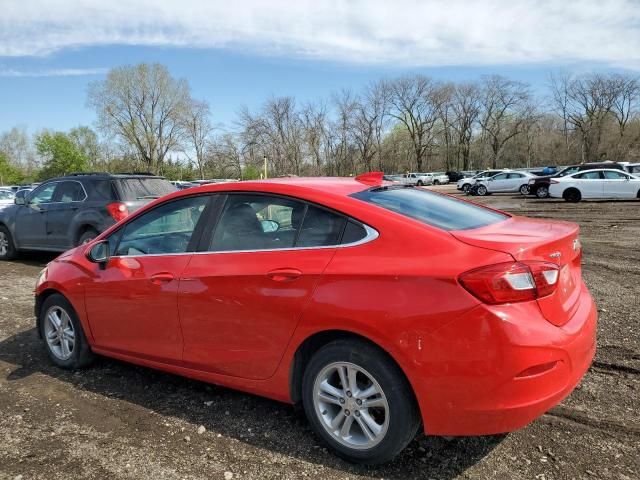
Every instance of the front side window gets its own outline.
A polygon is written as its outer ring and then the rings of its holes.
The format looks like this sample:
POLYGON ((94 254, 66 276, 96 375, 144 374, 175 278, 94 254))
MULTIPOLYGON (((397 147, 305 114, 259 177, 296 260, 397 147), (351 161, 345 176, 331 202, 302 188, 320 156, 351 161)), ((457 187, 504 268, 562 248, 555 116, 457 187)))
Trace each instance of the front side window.
POLYGON ((57 185, 57 181, 52 183, 43 185, 34 191, 30 198, 29 203, 39 205, 37 204, 51 203, 54 191, 57 185))
POLYGON ((625 180, 629 177, 623 173, 619 172, 611 171, 603 171, 605 179, 621 180, 625 180))
POLYGON ((477 228, 500 222, 508 218, 508 215, 504 214, 448 196, 420 189, 406 188, 382 187, 356 193, 351 196, 429 225, 445 230, 460 230, 477 228))
POLYGON ((508 178, 508 174, 506 174, 502 173, 504 174, 498 174, 491 178, 494 180, 504 180, 508 178))
POLYGON ((125 227, 115 234, 120 236, 115 255, 120 256, 159 254, 171 254, 184 253, 191 250, 191 240, 195 229, 209 199, 209 196, 197 196, 176 200, 157 207, 128 223, 125 227))

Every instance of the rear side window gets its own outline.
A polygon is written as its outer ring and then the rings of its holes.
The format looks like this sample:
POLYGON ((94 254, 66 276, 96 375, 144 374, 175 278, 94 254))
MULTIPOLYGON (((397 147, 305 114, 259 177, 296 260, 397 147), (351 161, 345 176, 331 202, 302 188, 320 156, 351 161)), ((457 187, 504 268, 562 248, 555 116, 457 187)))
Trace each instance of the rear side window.
POLYGON ((310 205, 307 209, 297 240, 296 247, 312 247, 337 245, 345 225, 346 219, 330 212, 310 205))
POLYGON ((597 172, 588 172, 573 176, 576 178, 584 180, 591 180, 600 179, 602 178, 600 172, 596 171, 597 172))
POLYGON ((362 225, 350 220, 348 221, 343 234, 341 244, 348 244, 355 243, 362 240, 367 236, 367 232, 362 225))
POLYGON ((117 180, 116 184, 121 196, 121 201, 133 201, 137 200, 158 198, 177 190, 169 181, 159 178, 126 178, 117 180))
POLYGON ((438 228, 445 230, 461 230, 478 228, 505 220, 509 216, 464 201, 420 189, 384 187, 355 193, 353 197, 438 228))
POLYGON ((614 179, 618 180, 622 179, 623 180, 629 178, 624 173, 612 171, 605 171, 604 173, 603 171, 605 179, 614 179))
POLYGON ((94 180, 89 183, 88 188, 89 195, 92 200, 101 201, 112 201, 116 199, 114 192, 114 187, 110 180, 94 180))

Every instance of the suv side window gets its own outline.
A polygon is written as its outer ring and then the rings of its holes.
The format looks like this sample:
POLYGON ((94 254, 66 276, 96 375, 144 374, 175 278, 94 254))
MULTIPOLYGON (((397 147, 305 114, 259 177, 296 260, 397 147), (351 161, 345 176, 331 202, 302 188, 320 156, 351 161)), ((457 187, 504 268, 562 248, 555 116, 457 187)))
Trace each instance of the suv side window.
POLYGON ((47 184, 45 184, 37 188, 29 197, 29 203, 34 204, 38 204, 51 203, 53 196, 54 191, 58 183, 59 182, 54 182, 47 184))
POLYGON ((53 202, 67 203, 74 202, 80 202, 85 200, 86 196, 85 192, 80 182, 74 181, 65 181, 57 183, 58 184, 53 195, 53 202))
MULTIPOLYGON (((138 256, 152 254, 172 254, 185 253, 189 250, 191 238, 210 197, 201 195, 199 196, 182 198, 162 205, 144 214, 130 222, 124 227, 120 240, 115 253, 116 256, 129 256, 134 255, 138 256)), ((114 235, 118 235, 117 231, 114 235)))

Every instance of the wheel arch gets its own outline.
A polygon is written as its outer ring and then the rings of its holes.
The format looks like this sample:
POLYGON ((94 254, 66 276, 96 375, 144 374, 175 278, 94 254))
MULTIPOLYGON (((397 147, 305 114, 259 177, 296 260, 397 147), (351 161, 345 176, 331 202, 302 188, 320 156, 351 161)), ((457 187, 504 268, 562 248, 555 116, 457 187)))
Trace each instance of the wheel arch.
POLYGON ((420 412, 419 404, 412 383, 401 365, 392 354, 378 343, 363 335, 349 330, 332 329, 315 332, 303 340, 298 346, 293 356, 289 369, 289 381, 290 399, 295 404, 300 404, 302 396, 302 383, 304 372, 311 358, 318 350, 332 341, 344 339, 351 339, 365 342, 374 347, 384 354, 399 370, 402 374, 410 389, 418 412, 420 412))
POLYGON ((36 322, 36 328, 38 337, 41 338, 41 328, 40 321, 41 323, 40 315, 42 306, 47 299, 53 295, 57 294, 62 296, 69 301, 69 299, 60 291, 54 288, 49 287, 38 293, 35 298, 34 311, 36 322))
POLYGON ((574 192, 578 194, 578 201, 582 199, 582 193, 578 188, 574 186, 570 186, 570 187, 565 188, 562 193, 562 198, 566 200, 568 195, 572 194, 574 192))
POLYGON ((75 232, 73 239, 73 245, 78 245, 79 240, 82 235, 89 230, 93 230, 100 234, 98 227, 94 224, 89 222, 83 222, 76 227, 75 232))

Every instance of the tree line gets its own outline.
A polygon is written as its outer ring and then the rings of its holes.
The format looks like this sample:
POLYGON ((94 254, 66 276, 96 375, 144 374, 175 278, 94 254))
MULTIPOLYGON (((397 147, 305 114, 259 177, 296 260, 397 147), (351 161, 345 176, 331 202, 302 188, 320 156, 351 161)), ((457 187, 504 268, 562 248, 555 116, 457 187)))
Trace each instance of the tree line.
POLYGON ((75 171, 148 171, 174 179, 217 178, 257 178, 266 163, 268 175, 352 175, 375 169, 387 172, 469 170, 486 168, 561 165, 600 160, 633 161, 640 157, 640 78, 616 73, 550 76, 546 94, 534 94, 529 84, 494 75, 467 82, 440 81, 418 74, 374 81, 358 91, 343 90, 325 98, 300 103, 292 96, 267 98, 256 110, 243 105, 230 125, 216 126, 208 103, 193 98, 187 80, 174 78, 163 64, 141 64, 112 69, 104 79, 89 85, 86 103, 96 111, 95 129, 83 125, 66 132, 44 130, 30 137, 21 127, 0 134, 0 181, 6 184, 49 177, 75 171))

